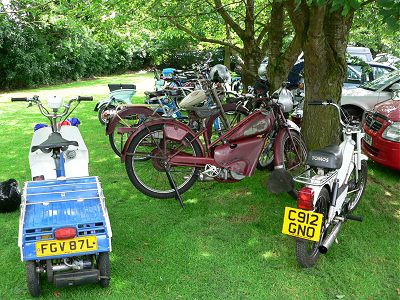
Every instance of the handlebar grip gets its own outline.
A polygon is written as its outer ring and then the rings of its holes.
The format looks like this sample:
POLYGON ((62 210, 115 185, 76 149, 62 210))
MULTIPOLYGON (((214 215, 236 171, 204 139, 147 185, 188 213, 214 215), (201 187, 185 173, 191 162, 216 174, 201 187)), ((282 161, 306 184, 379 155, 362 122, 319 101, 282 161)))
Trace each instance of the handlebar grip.
POLYGON ((12 100, 10 101, 14 102, 23 101, 24 102, 28 101, 28 98, 26 97, 22 98, 18 97, 14 97, 10 99, 12 100))
POLYGON ((308 105, 323 105, 323 101, 310 101, 312 102, 308 102, 308 105))
POLYGON ((78 99, 76 100, 81 101, 92 101, 93 99, 93 97, 91 96, 78 96, 78 99))

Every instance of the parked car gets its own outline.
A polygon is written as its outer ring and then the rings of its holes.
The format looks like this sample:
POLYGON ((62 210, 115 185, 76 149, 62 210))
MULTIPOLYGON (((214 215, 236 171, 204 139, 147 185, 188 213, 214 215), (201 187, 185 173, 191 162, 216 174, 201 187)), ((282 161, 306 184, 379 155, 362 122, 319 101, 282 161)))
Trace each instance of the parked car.
POLYGON ((395 70, 395 71, 385 74, 378 78, 372 81, 366 83, 357 88, 351 89, 342 89, 341 106, 351 115, 361 120, 362 112, 373 109, 376 104, 387 100, 391 99, 393 95, 393 85, 400 82, 400 70, 395 70))
MULTIPOLYGON (((365 132, 366 133, 362 141, 362 148, 365 154, 372 160, 387 167, 397 170, 400 170, 400 96, 398 94, 391 99, 378 104, 377 104, 373 110, 366 113, 362 125, 365 132)), ((400 83, 397 83, 391 88, 400 91, 400 83)))

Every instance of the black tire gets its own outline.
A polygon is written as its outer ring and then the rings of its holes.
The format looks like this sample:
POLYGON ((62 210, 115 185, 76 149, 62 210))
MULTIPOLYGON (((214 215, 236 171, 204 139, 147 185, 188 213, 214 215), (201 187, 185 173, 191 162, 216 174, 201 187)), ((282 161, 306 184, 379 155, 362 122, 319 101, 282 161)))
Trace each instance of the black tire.
MULTIPOLYGON (((141 118, 136 115, 130 115, 125 117, 116 125, 116 126, 113 131, 109 136, 109 142, 112 149, 116 155, 120 157, 121 155, 122 148, 123 148, 128 138, 131 133, 127 133, 121 134, 117 133, 117 129, 121 127, 134 127, 138 126, 141 122, 138 120, 141 118)), ((146 116, 142 116, 143 118, 146 116)))
MULTIPOLYGON (((175 192, 170 186, 164 165, 164 158, 168 150, 169 154, 177 149, 189 155, 198 157, 202 155, 201 147, 196 140, 189 142, 193 137, 188 134, 185 139, 185 145, 180 142, 169 140, 164 141, 163 135, 163 124, 158 124, 143 129, 135 137, 130 144, 127 152, 131 154, 126 157, 125 162, 126 170, 133 185, 141 192, 151 197, 162 199, 171 198, 175 198, 175 192), (165 147, 161 146, 164 144, 168 145, 165 147)), ((199 168, 180 166, 171 166, 170 171, 180 194, 186 192, 195 182, 198 176, 199 168), (181 174, 182 178, 178 178, 181 174)))
POLYGON ((104 117, 104 113, 106 110, 115 109, 116 107, 112 105, 107 105, 105 104, 100 107, 99 106, 98 113, 98 117, 99 121, 102 125, 106 125, 109 119, 104 117))
POLYGON ((109 286, 110 280, 110 265, 109 252, 100 252, 97 258, 97 267, 100 273, 100 286, 104 288, 109 286))
MULTIPOLYGON (((318 248, 321 243, 326 235, 328 231, 324 231, 324 226, 322 226, 322 230, 319 242, 315 242, 302 239, 296 239, 296 255, 298 263, 304 268, 309 268, 314 266, 319 257, 320 253, 318 248)), ((324 223, 328 216, 330 200, 329 191, 324 187, 321 191, 318 197, 317 201, 315 205, 315 212, 323 214, 324 217, 323 222, 324 223)))
POLYGON ((35 261, 26 261, 27 286, 30 293, 33 297, 39 297, 41 293, 40 279, 40 275, 36 270, 37 265, 35 261))
POLYGON ((368 165, 366 160, 362 160, 361 163, 361 170, 356 170, 358 169, 354 168, 352 173, 350 176, 348 183, 349 186, 348 195, 349 200, 347 204, 347 212, 350 213, 356 209, 364 192, 367 181, 368 173, 368 165), (358 172, 358 180, 356 183, 356 172, 358 172))
POLYGON ((305 169, 305 163, 307 156, 307 149, 305 144, 299 133, 293 130, 289 130, 293 139, 294 145, 291 142, 288 132, 285 133, 281 141, 281 145, 282 153, 280 153, 284 167, 293 177, 302 173, 305 169), (295 147, 300 150, 300 161, 298 157, 297 158, 295 147))

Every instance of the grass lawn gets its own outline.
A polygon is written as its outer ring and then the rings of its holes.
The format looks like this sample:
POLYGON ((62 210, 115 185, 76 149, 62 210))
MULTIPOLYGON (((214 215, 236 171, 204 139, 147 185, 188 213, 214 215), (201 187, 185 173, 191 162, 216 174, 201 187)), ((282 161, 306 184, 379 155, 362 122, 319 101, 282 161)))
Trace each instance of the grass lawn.
MULTIPOLYGON (((43 279, 42 293, 44 299, 304 299, 400 299, 400 189, 399 174, 369 162, 369 178, 365 195, 356 212, 364 217, 365 222, 346 222, 339 236, 339 243, 334 245, 326 256, 321 257, 314 269, 304 270, 297 265, 295 254, 295 239, 281 234, 284 207, 297 205, 290 197, 285 195, 277 196, 270 194, 265 187, 265 182, 270 173, 257 171, 255 176, 237 183, 221 184, 214 182, 198 182, 183 196, 187 208, 182 210, 175 200, 158 200, 147 197, 135 190, 127 177, 124 166, 110 148, 108 141, 93 109, 95 102, 107 96, 107 83, 139 83, 151 82, 151 75, 124 75, 0 95, 0 180, 16 178, 22 188, 23 182, 30 179, 28 155, 34 124, 46 122, 36 107, 26 108, 26 103, 8 103, 10 96, 23 96, 57 91, 66 96, 75 96, 77 91, 82 95, 95 95, 94 103, 83 102, 74 113, 81 121, 80 129, 89 150, 90 160, 90 174, 99 176, 104 190, 113 231, 111 262, 112 278, 110 288, 103 289, 96 285, 57 289, 43 279)), ((30 297, 26 287, 25 266, 20 260, 20 253, 17 244, 19 212, 0 215, 0 270, 1 276, 0 299, 24 299, 30 297)))

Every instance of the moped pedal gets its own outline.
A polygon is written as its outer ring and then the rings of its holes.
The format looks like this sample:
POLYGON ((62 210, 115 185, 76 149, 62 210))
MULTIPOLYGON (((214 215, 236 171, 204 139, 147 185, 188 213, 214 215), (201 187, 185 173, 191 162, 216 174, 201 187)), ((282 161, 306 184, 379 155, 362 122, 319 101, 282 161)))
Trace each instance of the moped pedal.
POLYGON ((361 216, 347 215, 346 218, 347 220, 351 220, 361 222, 363 221, 363 217, 361 216))

